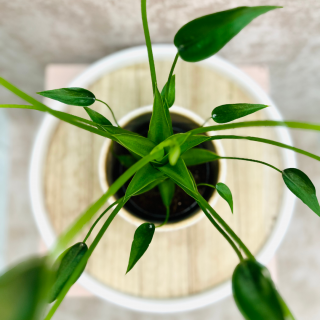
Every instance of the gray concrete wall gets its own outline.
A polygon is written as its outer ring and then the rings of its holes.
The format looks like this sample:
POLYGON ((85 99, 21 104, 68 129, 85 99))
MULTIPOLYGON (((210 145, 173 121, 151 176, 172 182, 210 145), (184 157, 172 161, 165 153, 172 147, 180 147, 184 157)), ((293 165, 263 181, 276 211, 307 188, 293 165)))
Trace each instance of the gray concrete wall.
MULTIPOLYGON (((241 5, 283 5, 283 9, 272 12, 256 20, 222 50, 220 55, 237 64, 261 64, 269 67, 271 75, 271 96, 287 119, 319 121, 320 88, 320 0, 267 0, 263 1, 255 0, 231 1, 219 0, 149 0, 150 31, 154 43, 171 43, 175 33, 182 24, 198 16, 241 5)), ((90 0, 14 0, 8 1, 0 0, 0 74, 31 94, 42 89, 45 64, 51 63, 89 63, 120 49, 142 44, 144 40, 140 18, 140 1, 90 0)), ((320 219, 299 202, 288 233, 278 252, 280 289, 299 320, 318 320, 320 316, 320 254, 320 219)), ((9 111, 11 136, 9 150, 11 165, 9 189, 9 209, 10 241, 7 252, 7 260, 11 261, 37 250, 38 236, 32 217, 28 195, 27 174, 30 151, 35 132, 42 116, 34 111, 9 111)), ((231 298, 206 309, 187 314, 163 317, 136 314, 105 303, 94 298, 81 301, 78 297, 63 304, 55 319, 204 319, 235 320, 241 318, 231 298)), ((295 132, 294 139, 297 146, 320 155, 320 140, 318 134, 295 132)), ((304 157, 298 157, 300 168, 313 178, 316 187, 320 188, 320 165, 304 157)), ((12 103, 20 101, 0 87, 0 103, 12 103)))

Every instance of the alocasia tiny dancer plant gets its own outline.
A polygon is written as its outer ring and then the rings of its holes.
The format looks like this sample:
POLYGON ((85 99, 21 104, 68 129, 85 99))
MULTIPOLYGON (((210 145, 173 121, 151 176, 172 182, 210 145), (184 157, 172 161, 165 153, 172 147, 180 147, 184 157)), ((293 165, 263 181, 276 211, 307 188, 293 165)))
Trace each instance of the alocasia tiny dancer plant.
MULTIPOLYGON (((110 187, 108 191, 104 194, 83 213, 58 240, 47 256, 27 260, 15 266, 0 277, 0 307, 2 320, 9 320, 51 319, 69 290, 84 270, 88 260, 113 219, 130 198, 158 187, 166 210, 166 219, 159 226, 147 221, 137 228, 132 243, 130 256, 128 260, 127 273, 131 270, 143 255, 151 242, 156 228, 161 228, 168 221, 175 185, 181 188, 196 201, 203 212, 212 224, 231 245, 239 259, 232 278, 233 295, 239 310, 247 320, 288 320, 294 318, 276 288, 266 267, 258 263, 254 256, 232 229, 201 195, 188 167, 207 162, 215 161, 221 157, 210 150, 194 148, 204 142, 225 139, 243 139, 260 142, 295 151, 319 161, 320 157, 311 153, 276 141, 255 137, 231 135, 222 135, 208 136, 203 134, 209 132, 235 128, 261 126, 279 126, 320 131, 320 125, 293 121, 249 121, 225 124, 267 107, 265 105, 241 103, 218 106, 212 110, 211 117, 218 125, 197 128, 185 133, 173 133, 170 109, 175 100, 175 80, 174 69, 179 58, 189 62, 201 61, 217 53, 237 34, 254 19, 263 14, 281 7, 273 6, 240 7, 207 15, 196 19, 183 26, 176 34, 174 40, 177 52, 165 86, 160 90, 158 86, 147 19, 146 0, 141 0, 142 19, 149 61, 154 102, 147 138, 120 127, 111 109, 107 103, 96 98, 94 94, 84 88, 65 88, 40 92, 42 96, 84 108, 91 120, 54 110, 26 94, 4 79, 0 78, 0 84, 27 102, 29 105, 1 105, 1 108, 14 108, 33 109, 49 113, 56 118, 120 144, 131 153, 123 160, 128 168, 110 187), (82 228, 92 220, 108 199, 118 191, 132 177, 123 197, 112 204, 96 219, 84 240, 67 248, 82 228), (90 108, 95 101, 103 102, 111 111, 116 125, 99 113, 90 108), (86 241, 99 220, 114 207, 115 207, 104 223, 91 245, 87 246, 86 241)), ((281 174, 285 185, 313 211, 320 216, 320 208, 314 185, 305 173, 295 168, 280 169, 266 162, 250 159, 231 157, 222 158, 255 162, 268 166, 281 174)), ((215 185, 205 184, 216 189, 219 195, 227 201, 233 213, 233 200, 231 190, 224 184, 219 182, 215 185)))

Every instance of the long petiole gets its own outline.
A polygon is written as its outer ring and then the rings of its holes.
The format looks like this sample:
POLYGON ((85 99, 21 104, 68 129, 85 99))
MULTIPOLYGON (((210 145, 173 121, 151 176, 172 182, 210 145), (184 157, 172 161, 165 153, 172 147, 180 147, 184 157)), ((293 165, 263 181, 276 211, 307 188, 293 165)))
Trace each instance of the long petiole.
POLYGON ((214 140, 230 139, 243 140, 247 140, 259 142, 268 144, 272 145, 291 150, 309 157, 317 160, 320 161, 320 157, 316 155, 298 148, 272 140, 255 137, 246 136, 226 135, 216 135, 216 136, 209 137, 207 141, 214 140))
POLYGON ((221 157, 218 159, 235 160, 240 160, 252 162, 259 163, 267 166, 270 167, 279 172, 282 173, 282 171, 278 168, 268 163, 261 161, 252 159, 236 157, 221 157))
POLYGON ((124 206, 125 202, 122 198, 122 200, 108 218, 100 230, 98 234, 91 245, 86 253, 83 257, 81 261, 73 272, 71 276, 61 291, 56 301, 49 311, 47 315, 44 320, 48 320, 52 318, 58 308, 68 292, 71 287, 74 283, 79 273, 83 268, 92 254, 94 250, 99 242, 112 221, 123 206, 124 206))
POLYGON ((85 243, 87 239, 88 239, 92 232, 94 228, 100 220, 105 214, 107 212, 114 206, 120 202, 122 201, 123 197, 119 199, 111 204, 108 208, 104 210, 102 214, 99 216, 90 229, 87 234, 83 241, 83 243, 85 243))
POLYGON ((255 259, 253 255, 250 251, 245 245, 242 241, 229 226, 219 215, 207 202, 198 192, 197 202, 199 203, 199 206, 201 206, 205 209, 209 211, 211 214, 220 224, 230 236, 240 247, 243 250, 247 257, 254 260, 255 259))
POLYGON ((141 8, 142 20, 145 38, 148 54, 149 63, 151 76, 152 82, 153 94, 155 95, 156 86, 157 82, 156 75, 154 60, 153 56, 152 47, 149 30, 147 18, 147 8, 146 1, 148 0, 141 0, 141 8))
POLYGON ((318 124, 307 123, 294 121, 283 121, 263 120, 259 120, 257 121, 249 121, 233 123, 203 127, 191 130, 192 134, 198 134, 207 132, 212 131, 217 131, 231 129, 249 127, 262 127, 260 126, 270 127, 281 126, 296 129, 300 129, 320 131, 320 125, 318 124))
POLYGON ((114 114, 113 111, 109 105, 105 102, 99 99, 96 99, 96 101, 98 101, 106 105, 107 107, 110 111, 115 122, 118 127, 120 127, 114 114))
POLYGON ((168 221, 170 214, 170 208, 168 207, 166 207, 166 217, 163 223, 155 227, 158 228, 164 226, 168 221))
POLYGON ((175 57, 169 74, 166 88, 166 92, 165 96, 167 100, 168 98, 169 88, 171 79, 177 62, 179 57, 179 53, 178 51, 175 57))
POLYGON ((204 127, 207 122, 211 119, 212 119, 212 117, 208 117, 201 126, 202 127, 204 127))
MULTIPOLYGON (((207 211, 200 203, 198 203, 201 209, 205 214, 210 221, 224 238, 225 238, 234 250, 241 261, 243 261, 243 257, 240 251, 236 245, 233 241, 228 235, 217 223, 213 218, 207 211)), ((212 187, 214 187, 213 185, 212 187)))

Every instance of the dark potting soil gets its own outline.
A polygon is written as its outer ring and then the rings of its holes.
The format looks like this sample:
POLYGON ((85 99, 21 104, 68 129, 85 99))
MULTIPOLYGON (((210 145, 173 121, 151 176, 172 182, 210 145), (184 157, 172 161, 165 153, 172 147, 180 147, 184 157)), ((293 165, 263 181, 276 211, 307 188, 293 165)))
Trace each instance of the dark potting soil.
MULTIPOLYGON (((166 209, 162 202, 159 189, 156 187, 151 190, 143 194, 132 197, 125 205, 126 210, 144 220, 151 222, 163 222, 166 216, 166 209)), ((195 200, 184 192, 181 188, 176 185, 174 197, 170 209, 170 216, 169 221, 173 222, 182 220, 192 215, 200 209, 195 200)), ((215 161, 208 163, 188 167, 195 180, 196 184, 202 183, 206 183, 215 185, 218 181, 219 163, 215 161)), ((109 186, 127 170, 110 151, 107 161, 107 172, 109 186)), ((147 137, 151 113, 143 115, 138 118, 134 119, 124 128, 128 130, 136 132, 143 136, 147 137)), ((199 126, 188 118, 175 114, 171 114, 173 125, 173 129, 174 133, 183 133, 198 127, 199 126)), ((215 190, 209 187, 200 186, 198 189, 201 195, 207 200, 210 198, 215 190)), ((117 143, 113 143, 112 148, 114 154, 119 155, 125 155, 130 153, 126 149, 117 143)), ((200 148, 204 148, 209 150, 215 152, 213 143, 209 141, 197 146, 200 148)), ((114 195, 117 199, 123 196, 131 179, 114 195)))

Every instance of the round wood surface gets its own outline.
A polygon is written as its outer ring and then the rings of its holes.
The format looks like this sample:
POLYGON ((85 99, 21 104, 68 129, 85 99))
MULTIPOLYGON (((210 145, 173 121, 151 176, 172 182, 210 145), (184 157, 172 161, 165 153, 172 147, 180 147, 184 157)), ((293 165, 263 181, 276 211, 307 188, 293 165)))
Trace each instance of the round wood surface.
MULTIPOLYGON (((135 227, 131 225, 120 217, 116 217, 90 259, 86 270, 89 274, 103 283, 117 290, 142 297, 162 298, 179 297, 197 293, 211 288, 230 278, 238 260, 230 246, 205 217, 195 225, 185 229, 172 232, 156 233, 148 250, 134 268, 126 276, 125 274, 135 227)), ((50 218, 56 232, 60 233, 68 227, 84 209, 102 194, 98 177, 98 158, 104 138, 90 133, 60 121, 49 146, 44 177, 46 203, 50 218)), ((227 174, 226 183, 232 191, 234 200, 234 214, 232 215, 226 202, 220 198, 215 209, 226 221, 240 237, 253 253, 258 253, 271 231, 280 209, 283 187, 281 176, 271 168, 259 164, 227 159, 227 174)), ((176 68, 176 105, 192 110, 207 119, 215 106, 228 103, 253 102, 241 89, 224 77, 198 65, 179 61, 176 68)), ((152 91, 148 64, 139 64, 121 69, 104 76, 89 88, 98 98, 107 102, 113 109, 118 119, 134 109, 143 106, 152 104, 152 91)), ((266 161, 282 169, 282 160, 280 150, 275 147, 250 141, 230 140, 221 140, 227 156, 243 157, 266 161)), ((224 131, 223 134, 248 135, 277 140, 275 129, 265 128, 244 128, 235 130, 224 131)), ((160 89, 165 82, 172 62, 157 61, 157 76, 160 89)), ((112 120, 111 115, 104 105, 96 102, 92 107, 112 120)), ((255 114, 248 116, 246 120, 266 119, 266 114, 263 110, 255 114)), ((78 107, 70 107, 69 112, 86 118, 85 110, 78 107)), ((89 239, 90 243, 101 225, 100 223, 89 239)), ((83 239, 89 227, 80 235, 79 240, 83 239)))

